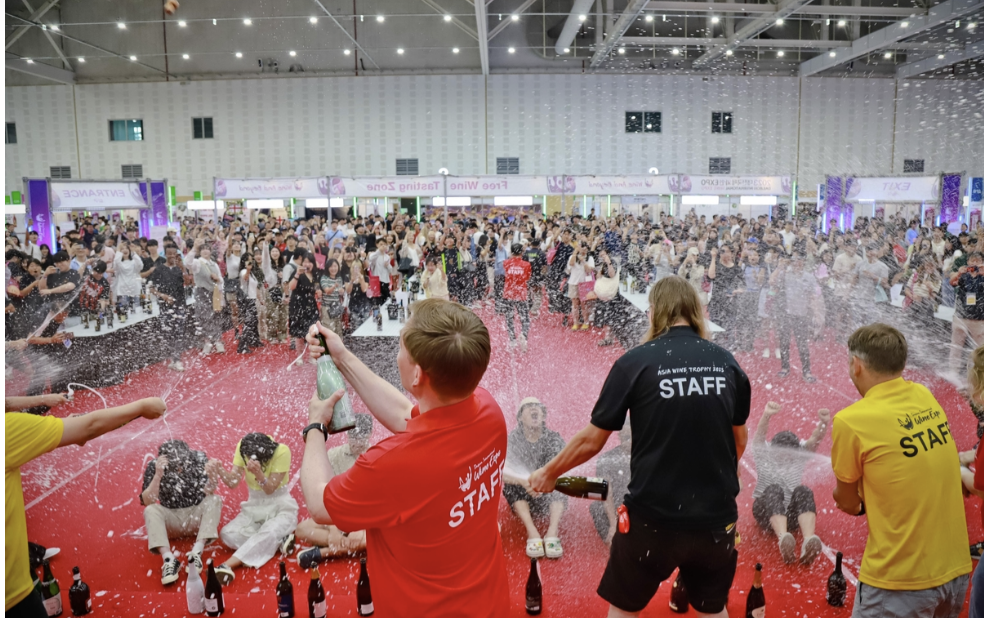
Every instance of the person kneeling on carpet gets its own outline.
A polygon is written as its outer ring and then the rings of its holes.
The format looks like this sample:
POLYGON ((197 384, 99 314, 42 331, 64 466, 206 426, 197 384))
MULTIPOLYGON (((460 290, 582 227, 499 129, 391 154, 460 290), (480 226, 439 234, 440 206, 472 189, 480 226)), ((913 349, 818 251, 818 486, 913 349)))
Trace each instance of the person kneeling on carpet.
POLYGON ((214 493, 219 479, 210 473, 205 452, 191 450, 186 442, 179 440, 169 440, 160 445, 157 458, 150 461, 145 469, 140 500, 143 508, 150 552, 163 556, 161 584, 167 585, 177 581, 181 562, 172 554, 169 542, 169 534, 178 537, 197 535, 194 545, 186 557, 202 571, 201 554, 206 544, 218 538, 218 527, 222 506, 222 499, 214 493))
MULTIPOLYGON (((366 550, 366 535, 364 530, 349 532, 343 532, 333 525, 319 525, 309 518, 304 520, 297 526, 296 535, 297 541, 309 543, 314 546, 298 554, 298 562, 302 568, 309 569, 329 558, 349 555, 366 550)), ((348 444, 330 448, 327 453, 330 464, 335 475, 341 475, 350 469, 359 457, 368 450, 373 429, 373 420, 370 414, 355 414, 356 426, 347 432, 348 444)))
POLYGON ((779 431, 770 442, 766 441, 770 418, 781 411, 781 405, 770 401, 766 406, 752 442, 752 449, 758 477, 753 495, 753 515, 762 530, 771 530, 776 534, 781 554, 787 565, 796 561, 796 542, 792 532, 800 529, 804 538, 799 560, 803 565, 810 565, 822 549, 822 542, 815 533, 816 519, 816 508, 813 491, 802 483, 803 472, 811 456, 824 436, 830 420, 830 412, 826 409, 820 409, 817 414, 819 421, 810 438, 801 445, 799 438, 791 431, 779 431))
POLYGON ((275 555, 278 549, 287 557, 294 551, 294 536, 298 515, 298 505, 290 495, 288 486, 292 452, 286 444, 279 444, 270 436, 255 432, 246 435, 236 446, 231 471, 227 471, 222 461, 215 459, 209 460, 206 468, 210 475, 219 478, 230 488, 235 489, 245 477, 248 490, 248 499, 241 503, 241 512, 221 529, 220 537, 224 544, 237 551, 215 570, 222 585, 229 585, 235 578, 234 569, 244 565, 255 568, 261 567, 275 555))
POLYGON ((565 443, 560 434, 546 427, 546 408, 537 398, 527 397, 521 403, 518 415, 518 426, 509 434, 506 469, 503 474, 503 494, 512 509, 526 527, 528 535, 526 554, 532 558, 560 558, 563 553, 558 531, 560 521, 567 504, 567 497, 557 492, 542 494, 533 490, 527 477, 516 477, 508 470, 529 471, 538 469, 555 457, 564 448, 565 443), (545 539, 541 537, 533 521, 533 516, 541 516, 549 512, 549 526, 545 539))

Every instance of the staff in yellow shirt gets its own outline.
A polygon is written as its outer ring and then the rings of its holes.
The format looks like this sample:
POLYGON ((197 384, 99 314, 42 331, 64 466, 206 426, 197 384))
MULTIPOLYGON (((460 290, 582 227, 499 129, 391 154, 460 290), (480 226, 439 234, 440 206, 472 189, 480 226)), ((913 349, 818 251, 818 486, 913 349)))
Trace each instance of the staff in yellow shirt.
POLYGON ((165 403, 159 398, 147 398, 121 406, 97 411, 77 417, 61 418, 14 412, 5 414, 5 611, 8 615, 47 616, 40 597, 33 592, 27 538, 26 516, 21 479, 20 467, 29 461, 58 447, 74 444, 81 445, 90 440, 119 427, 140 416, 149 419, 159 418, 165 412, 165 403))
POLYGON ((852 618, 891 616, 957 618, 963 605, 972 568, 957 451, 944 410, 925 386, 902 379, 907 356, 907 341, 899 331, 887 325, 875 323, 856 330, 849 339, 850 378, 863 398, 833 416, 831 460, 837 483, 833 496, 839 509, 851 515, 868 515, 869 534, 862 562, 852 618))

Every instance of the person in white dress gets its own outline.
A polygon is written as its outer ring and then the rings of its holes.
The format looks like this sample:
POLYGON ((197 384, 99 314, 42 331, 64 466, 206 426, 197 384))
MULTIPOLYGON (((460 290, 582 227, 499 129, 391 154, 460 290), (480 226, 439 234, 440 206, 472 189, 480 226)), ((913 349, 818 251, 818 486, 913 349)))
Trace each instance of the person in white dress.
POLYGON ((120 322, 125 322, 128 313, 132 307, 136 305, 141 291, 141 282, 140 271, 143 265, 143 261, 135 255, 129 243, 123 243, 115 255, 114 262, 114 268, 116 275, 116 286, 118 302, 118 312, 120 322))

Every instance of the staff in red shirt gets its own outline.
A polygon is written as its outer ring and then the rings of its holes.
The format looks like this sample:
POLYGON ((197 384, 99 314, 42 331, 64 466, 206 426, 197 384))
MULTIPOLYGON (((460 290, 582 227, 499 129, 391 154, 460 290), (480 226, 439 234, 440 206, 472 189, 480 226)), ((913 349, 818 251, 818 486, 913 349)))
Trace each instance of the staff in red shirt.
POLYGON ((509 612, 508 584, 497 516, 507 444, 506 424, 501 410, 489 392, 477 387, 489 363, 491 345, 488 331, 479 318, 463 306, 440 299, 428 299, 413 304, 412 315, 402 331, 397 362, 403 388, 417 399, 416 406, 394 387, 374 373, 346 349, 340 337, 317 322, 307 337, 314 359, 324 352, 315 335, 323 334, 333 361, 373 415, 395 435, 373 446, 345 473, 334 477, 325 449, 326 429, 342 390, 323 402, 315 395, 309 403, 310 424, 304 431, 305 449, 300 478, 309 512, 317 524, 333 524, 343 531, 367 530, 367 563, 377 616, 437 617, 466 616, 506 617, 509 612))
POLYGON ((523 352, 527 352, 527 342, 530 326, 530 308, 528 298, 528 282, 531 276, 532 269, 531 264, 520 257, 523 251, 523 245, 514 242, 511 246, 511 257, 503 262, 505 277, 503 296, 503 304, 505 309, 506 325, 510 341, 510 347, 515 347, 516 341, 514 312, 519 316, 522 327, 522 335, 519 339, 519 344, 523 352))

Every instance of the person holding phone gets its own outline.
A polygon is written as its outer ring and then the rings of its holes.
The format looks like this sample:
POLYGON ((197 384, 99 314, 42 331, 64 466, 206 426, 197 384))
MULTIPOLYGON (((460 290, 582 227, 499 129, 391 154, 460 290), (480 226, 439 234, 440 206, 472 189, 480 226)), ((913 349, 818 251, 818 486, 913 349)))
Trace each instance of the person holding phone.
POLYGON ((965 370, 967 351, 965 347, 969 338, 972 346, 976 342, 984 341, 984 255, 975 251, 969 254, 966 265, 959 268, 950 278, 950 283, 954 286, 956 295, 955 311, 953 319, 949 360, 949 371, 956 376, 962 376, 965 370))
MULTIPOLYGON (((294 255, 295 261, 300 258, 300 265, 297 271, 291 274, 288 283, 290 291, 290 298, 288 312, 288 328, 290 337, 298 340, 296 349, 303 349, 305 337, 310 326, 319 320, 316 296, 317 286, 314 277, 315 260, 312 254, 298 248, 294 255)), ((302 364, 303 359, 299 358, 296 364, 302 364)))

